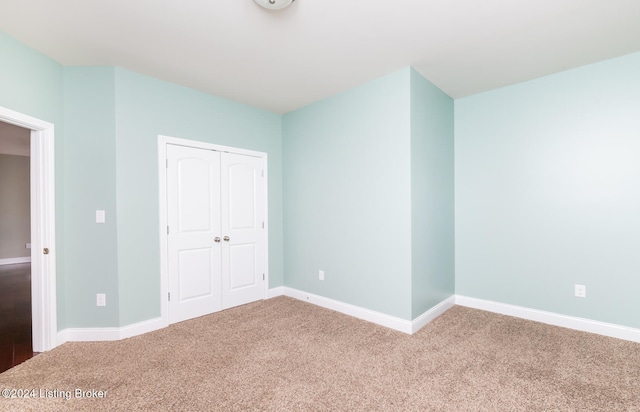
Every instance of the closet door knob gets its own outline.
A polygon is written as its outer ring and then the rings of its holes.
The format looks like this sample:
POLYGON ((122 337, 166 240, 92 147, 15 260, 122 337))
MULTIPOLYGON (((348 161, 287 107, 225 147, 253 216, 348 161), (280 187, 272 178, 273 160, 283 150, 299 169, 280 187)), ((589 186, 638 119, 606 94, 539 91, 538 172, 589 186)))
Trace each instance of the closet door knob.
POLYGON ((229 236, 224 236, 223 240, 225 241, 229 241, 230 240, 229 236))
POLYGON ((221 237, 215 237, 214 240, 214 242, 219 243, 221 239, 219 238, 221 237))

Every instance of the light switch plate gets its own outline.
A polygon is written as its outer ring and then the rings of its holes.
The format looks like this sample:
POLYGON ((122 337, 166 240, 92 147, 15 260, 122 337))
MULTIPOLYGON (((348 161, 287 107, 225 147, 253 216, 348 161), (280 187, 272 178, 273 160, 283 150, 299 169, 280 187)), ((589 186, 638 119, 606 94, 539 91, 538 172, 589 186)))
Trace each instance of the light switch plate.
POLYGON ((96 210, 96 223, 105 223, 105 211, 103 210, 96 210))
POLYGON ((106 306, 106 294, 97 294, 96 297, 96 306, 102 307, 106 306))

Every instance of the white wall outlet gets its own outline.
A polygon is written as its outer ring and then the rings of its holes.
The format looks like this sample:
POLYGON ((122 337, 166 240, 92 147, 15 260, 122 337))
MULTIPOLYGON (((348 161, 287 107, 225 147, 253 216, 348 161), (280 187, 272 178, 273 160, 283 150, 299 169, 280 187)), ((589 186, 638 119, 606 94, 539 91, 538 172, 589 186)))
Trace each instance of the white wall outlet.
POLYGON ((324 280, 324 272, 323 270, 319 270, 319 280, 324 280))
POLYGON ((585 298, 586 296, 586 286, 584 285, 575 285, 575 296, 585 298))
POLYGON ((96 297, 96 306, 102 306, 102 307, 106 306, 106 294, 97 294, 96 297))
POLYGON ((105 223, 105 211, 103 210, 96 210, 96 223, 105 223))
POLYGON ((26 243, 26 249, 30 249, 31 247, 31 243, 26 243))

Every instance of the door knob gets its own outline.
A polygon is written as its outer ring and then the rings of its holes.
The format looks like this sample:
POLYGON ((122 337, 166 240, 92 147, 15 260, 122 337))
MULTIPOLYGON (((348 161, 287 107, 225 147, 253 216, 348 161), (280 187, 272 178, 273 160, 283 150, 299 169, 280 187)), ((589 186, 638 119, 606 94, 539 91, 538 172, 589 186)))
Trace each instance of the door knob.
POLYGON ((221 237, 215 237, 214 240, 214 242, 219 243, 221 239, 219 238, 221 237))
POLYGON ((224 236, 223 240, 225 241, 229 241, 230 240, 229 236, 224 236))

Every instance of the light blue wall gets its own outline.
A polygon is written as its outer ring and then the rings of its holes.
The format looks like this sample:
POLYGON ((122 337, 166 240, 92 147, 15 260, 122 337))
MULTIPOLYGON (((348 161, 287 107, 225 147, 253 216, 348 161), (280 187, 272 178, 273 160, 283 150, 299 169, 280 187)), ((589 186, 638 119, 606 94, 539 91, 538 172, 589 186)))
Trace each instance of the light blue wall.
MULTIPOLYGON (((273 114, 117 68, 65 68, 0 32, 0 105, 55 124, 58 328, 93 326, 122 326, 159 316, 159 267, 157 135, 162 134, 267 152, 269 156, 270 287, 288 286, 410 320, 451 293, 450 180, 450 99, 408 68, 283 116, 273 114), (96 209, 107 209, 107 224, 99 226, 94 223, 96 209), (95 308, 95 293, 107 293, 107 308, 95 308), (318 269, 326 270, 326 281, 318 281, 318 269)), ((634 54, 455 101, 455 292, 459 294, 640 328, 640 306, 634 292, 640 289, 640 219, 640 165, 640 54, 634 54), (573 297, 573 284, 587 285, 587 299, 573 297)))
POLYGON ((118 68, 116 72, 116 160, 119 294, 120 298, 120 325, 122 326, 160 316, 160 273, 157 140, 159 134, 265 152, 269 155, 269 262, 270 288, 283 285, 282 206, 282 166, 281 116, 118 68))
POLYGON ((411 186, 412 298, 412 320, 444 300, 454 294, 455 281, 454 264, 454 176, 453 99, 447 95, 412 69, 411 74, 411 186))
POLYGON ((66 316, 68 325, 74 327, 119 327, 118 275, 116 198, 115 105, 115 77, 113 68, 87 67, 64 67, 64 98, 65 158, 64 179, 66 186, 64 204, 66 244, 66 316), (100 225, 95 222, 95 210, 106 210, 106 222, 100 225), (96 293, 105 293, 107 306, 96 307, 96 293))
POLYGON ((64 165, 63 101, 63 69, 59 64, 17 41, 0 30, 0 106, 55 124, 56 222, 57 307, 57 323, 60 330, 66 328, 65 287, 64 214, 64 181, 63 177, 64 165))
POLYGON ((284 181, 285 285, 297 289, 405 319, 411 319, 411 197, 410 178, 410 69, 406 68, 361 86, 287 114, 283 116, 284 162, 284 181), (318 270, 325 270, 325 281, 318 280, 318 270))
POLYGON ((57 63, 0 31, 0 106, 55 124, 62 122, 62 67, 57 63))
POLYGON ((0 32, 0 105, 56 124, 56 203, 58 328, 120 326, 160 316, 160 303, 157 150, 157 135, 162 134, 267 152, 269 163, 269 255, 270 287, 283 285, 282 173, 281 116, 116 68, 72 67, 65 68, 0 32), (97 209, 106 210, 107 222, 103 226, 95 224, 95 213, 97 209), (107 293, 107 306, 99 309, 95 304, 95 293, 107 293), (68 123, 69 137, 62 133, 63 119, 68 123))
POLYGON ((640 300, 637 295, 640 283, 640 54, 633 54, 455 101, 456 290, 457 294, 640 328, 640 300), (586 284, 587 298, 574 298, 574 284, 586 284))

